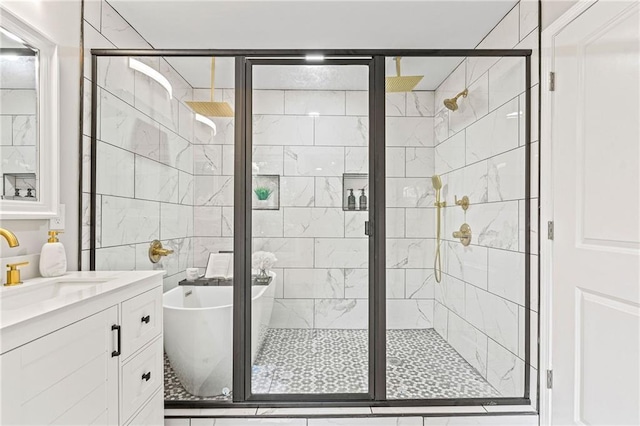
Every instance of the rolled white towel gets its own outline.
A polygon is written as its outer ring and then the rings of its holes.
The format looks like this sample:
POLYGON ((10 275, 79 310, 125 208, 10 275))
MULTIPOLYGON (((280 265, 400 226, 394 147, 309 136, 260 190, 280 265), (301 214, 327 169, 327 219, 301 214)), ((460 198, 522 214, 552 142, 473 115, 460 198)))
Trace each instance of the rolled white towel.
POLYGON ((205 274, 205 278, 229 279, 233 277, 233 254, 229 253, 210 253, 205 274))

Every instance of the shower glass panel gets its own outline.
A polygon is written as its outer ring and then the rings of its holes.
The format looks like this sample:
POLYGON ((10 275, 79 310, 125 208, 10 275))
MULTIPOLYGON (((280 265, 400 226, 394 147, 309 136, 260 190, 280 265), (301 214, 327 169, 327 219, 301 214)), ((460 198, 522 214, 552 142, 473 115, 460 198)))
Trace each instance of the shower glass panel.
POLYGON ((367 393, 369 389, 369 257, 368 238, 364 232, 368 218, 369 170, 368 67, 361 65, 301 65, 273 65, 257 64, 252 66, 252 225, 251 390, 251 394, 322 394, 367 393))
MULTIPOLYGON (((455 57, 402 57, 402 75, 424 77, 400 85, 400 91, 386 93, 386 213, 387 399, 481 398, 523 397, 525 387, 525 287, 525 199, 526 193, 525 142, 525 58, 455 57)), ((386 76, 395 75, 395 58, 387 57, 386 76)))

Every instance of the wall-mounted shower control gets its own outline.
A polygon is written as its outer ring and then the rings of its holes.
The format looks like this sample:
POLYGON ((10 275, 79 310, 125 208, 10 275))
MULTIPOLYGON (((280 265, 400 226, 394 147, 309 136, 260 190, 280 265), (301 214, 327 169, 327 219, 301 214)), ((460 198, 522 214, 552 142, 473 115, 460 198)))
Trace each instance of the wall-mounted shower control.
POLYGON ((463 224, 462 224, 459 231, 457 231, 453 232, 453 237, 459 239, 463 246, 468 246, 470 243, 472 234, 470 226, 466 223, 465 223, 463 224))
POLYGON ((464 195, 459 201, 457 198, 457 196, 454 196, 455 204, 461 206, 464 211, 465 211, 469 208, 470 202, 468 196, 464 195))

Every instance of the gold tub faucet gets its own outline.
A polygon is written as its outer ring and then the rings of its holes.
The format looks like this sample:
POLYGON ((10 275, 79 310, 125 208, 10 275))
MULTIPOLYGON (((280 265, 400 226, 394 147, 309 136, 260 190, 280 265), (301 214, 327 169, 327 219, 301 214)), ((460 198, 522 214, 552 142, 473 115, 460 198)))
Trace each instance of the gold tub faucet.
POLYGON ((19 242, 17 238, 14 233, 6 229, 2 228, 0 228, 0 236, 4 237, 7 241, 8 245, 13 248, 19 246, 19 242))

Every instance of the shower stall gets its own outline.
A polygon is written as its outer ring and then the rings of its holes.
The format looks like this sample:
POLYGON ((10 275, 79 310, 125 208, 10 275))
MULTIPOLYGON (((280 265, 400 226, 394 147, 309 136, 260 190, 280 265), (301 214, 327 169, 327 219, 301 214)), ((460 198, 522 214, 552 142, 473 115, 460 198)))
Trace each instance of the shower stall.
POLYGON ((283 51, 96 50, 92 52, 91 123, 90 154, 91 188, 86 193, 87 218, 84 237, 89 241, 87 268, 99 270, 165 269, 165 401, 176 406, 243 403, 265 401, 288 403, 449 404, 453 405, 528 404, 536 386, 537 321, 536 206, 532 196, 531 81, 530 50, 283 51), (149 244, 157 239, 168 249, 156 264, 149 260, 149 244))

